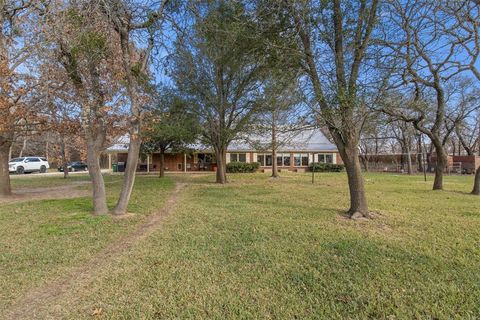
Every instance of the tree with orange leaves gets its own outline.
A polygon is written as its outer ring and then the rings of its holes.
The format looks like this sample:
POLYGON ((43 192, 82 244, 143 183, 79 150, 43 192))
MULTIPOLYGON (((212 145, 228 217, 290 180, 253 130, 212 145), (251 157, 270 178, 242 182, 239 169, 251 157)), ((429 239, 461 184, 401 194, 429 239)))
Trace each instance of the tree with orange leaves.
POLYGON ((119 118, 114 114, 118 112, 116 108, 121 97, 123 70, 116 58, 116 53, 120 51, 116 35, 100 9, 98 2, 89 0, 72 2, 59 1, 52 1, 44 11, 43 33, 50 49, 45 54, 51 66, 45 71, 51 79, 56 76, 58 82, 65 81, 66 95, 65 100, 75 104, 78 108, 81 130, 86 142, 88 171, 92 182, 93 198, 93 212, 98 215, 107 213, 108 209, 106 201, 105 187, 100 165, 100 158, 107 145, 109 131, 113 123, 119 118))
POLYGON ((36 124, 36 113, 32 111, 31 105, 33 80, 26 70, 26 62, 32 55, 36 43, 35 28, 26 28, 26 25, 32 25, 31 13, 32 5, 31 1, 10 1, 0 0, 0 196, 11 196, 11 191, 8 162, 10 149, 16 134, 20 130, 27 129, 36 124))

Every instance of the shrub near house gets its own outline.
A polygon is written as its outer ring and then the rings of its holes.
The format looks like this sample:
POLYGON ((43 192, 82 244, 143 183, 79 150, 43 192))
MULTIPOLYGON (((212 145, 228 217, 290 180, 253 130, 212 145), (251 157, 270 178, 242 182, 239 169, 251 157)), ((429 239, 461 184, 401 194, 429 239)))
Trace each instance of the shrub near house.
POLYGON ((249 163, 243 162, 231 162, 227 164, 227 168, 226 168, 228 173, 252 173, 257 171, 260 165, 258 162, 249 163))
POLYGON ((309 165, 311 171, 313 170, 316 172, 340 172, 344 170, 344 165, 340 164, 322 163, 314 162, 316 163, 311 163, 310 166, 309 165))

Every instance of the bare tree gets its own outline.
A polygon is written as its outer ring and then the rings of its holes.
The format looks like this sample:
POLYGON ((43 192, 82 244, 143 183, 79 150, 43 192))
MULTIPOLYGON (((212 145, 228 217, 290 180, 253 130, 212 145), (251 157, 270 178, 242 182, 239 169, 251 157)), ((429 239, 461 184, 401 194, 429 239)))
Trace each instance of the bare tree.
POLYGON ((142 85, 145 86, 151 52, 154 46, 153 31, 152 29, 161 23, 165 8, 168 0, 162 0, 157 11, 153 11, 148 7, 140 7, 135 3, 122 0, 101 0, 101 4, 119 38, 119 46, 121 50, 121 63, 123 67, 127 94, 129 98, 130 111, 129 124, 129 146, 123 185, 118 202, 113 210, 113 214, 122 214, 126 213, 129 200, 133 189, 141 144, 142 110, 142 95, 145 101, 145 96, 142 92, 142 85), (142 31, 148 31, 148 43, 146 49, 141 52, 134 52, 135 45, 131 38, 132 34, 141 32, 142 31))
POLYGON ((414 137, 414 131, 412 126, 410 123, 402 121, 394 121, 390 127, 392 133, 395 139, 400 146, 401 154, 401 161, 403 171, 406 165, 408 174, 412 174, 413 172, 411 154, 411 150, 414 137))
POLYGON ((475 155, 475 151, 477 147, 480 134, 480 128, 478 128, 478 121, 480 106, 480 88, 472 86, 470 79, 464 79, 464 81, 456 81, 460 91, 460 95, 457 99, 458 101, 455 108, 450 115, 447 116, 447 119, 454 128, 455 133, 458 140, 458 154, 460 155, 462 147, 468 156, 475 155))
POLYGON ((25 70, 21 71, 27 61, 32 55, 35 44, 33 21, 30 16, 32 4, 30 1, 10 1, 0 0, 0 123, 0 196, 11 196, 11 189, 8 165, 12 144, 27 120, 31 123, 34 117, 28 103, 32 84, 32 79, 25 70))
POLYGON ((455 132, 460 144, 465 151, 467 155, 473 156, 477 153, 476 151, 478 148, 480 135, 479 131, 480 129, 478 125, 478 121, 479 116, 477 117, 457 122, 455 126, 455 132))
MULTIPOLYGON (((480 81, 480 71, 477 63, 480 56, 480 0, 463 0, 461 1, 441 2, 441 9, 448 17, 453 17, 455 22, 450 24, 443 24, 441 30, 446 34, 452 38, 452 41, 457 43, 462 47, 464 55, 469 58, 456 64, 457 70, 470 70, 476 79, 480 81)), ((480 196, 480 166, 476 171, 472 193, 480 196)))
POLYGON ((408 105, 415 110, 416 115, 412 116, 396 113, 405 121, 411 122, 417 130, 428 136, 435 148, 436 165, 433 189, 438 190, 443 189, 443 173, 447 165, 447 155, 444 147, 453 128, 446 123, 448 92, 448 86, 463 69, 455 68, 462 61, 462 57, 456 54, 461 45, 458 41, 451 41, 447 35, 436 31, 445 21, 444 13, 440 8, 440 2, 426 2, 390 0, 387 7, 388 11, 387 20, 384 24, 386 37, 386 46, 391 49, 394 57, 390 62, 399 68, 397 81, 402 86, 412 85, 415 91, 414 98, 408 105), (431 98, 431 103, 426 102, 431 98))
POLYGON ((379 112, 372 112, 369 118, 366 122, 362 131, 359 146, 360 155, 359 156, 363 166, 364 170, 368 172, 371 168, 369 163, 373 163, 376 167, 380 161, 379 155, 385 152, 388 145, 393 137, 392 137, 388 118, 383 114, 379 112))
POLYGON ((356 3, 338 0, 326 2, 284 0, 286 7, 293 20, 302 54, 303 67, 310 80, 322 120, 327 126, 345 164, 347 173, 350 193, 350 208, 347 212, 351 218, 370 217, 360 165, 358 148, 361 130, 365 119, 366 101, 360 98, 359 89, 364 90, 362 84, 366 84, 366 74, 360 78, 361 70, 366 71, 364 63, 369 54, 372 36, 377 20, 378 0, 363 0, 356 3))

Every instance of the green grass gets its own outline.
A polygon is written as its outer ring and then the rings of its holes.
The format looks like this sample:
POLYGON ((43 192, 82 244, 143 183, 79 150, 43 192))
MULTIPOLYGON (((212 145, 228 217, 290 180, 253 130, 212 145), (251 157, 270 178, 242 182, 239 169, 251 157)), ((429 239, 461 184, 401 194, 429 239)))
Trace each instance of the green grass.
MULTIPOLYGON (((349 221, 339 215, 349 206, 345 174, 317 174, 316 184, 312 185, 308 174, 284 174, 278 181, 261 174, 230 175, 231 183, 225 186, 213 185, 213 176, 180 176, 172 178, 189 184, 181 195, 175 211, 167 218, 163 227, 100 270, 95 281, 54 303, 62 316, 69 319, 90 318, 94 309, 102 308, 102 319, 227 318, 400 319, 474 319, 480 317, 480 198, 466 194, 471 188, 472 176, 446 176, 445 191, 431 191, 431 181, 424 183, 422 176, 366 174, 366 185, 370 207, 377 215, 374 220, 366 222, 349 221)), ((137 220, 113 221, 109 218, 95 218, 88 215, 89 203, 86 199, 37 202, 0 208, 0 244, 11 244, 5 256, 2 249, 2 266, 8 264, 6 274, 0 274, 2 301, 22 293, 30 286, 46 281, 55 274, 89 258, 91 254, 119 235, 130 230, 137 220)), ((147 213, 163 201, 154 202, 146 193, 165 196, 171 185, 153 178, 139 177, 133 211, 147 213)))
MULTIPOLYGON (((24 188, 47 187, 52 187, 61 186, 75 182, 86 182, 90 181, 88 174, 78 173, 70 175, 68 179, 63 179, 63 176, 44 176, 40 174, 32 173, 33 174, 17 175, 11 175, 11 184, 13 189, 18 188, 24 188)), ((115 177, 118 179, 122 177, 115 177)))
MULTIPOLYGON (((170 179, 161 180, 157 178, 150 177, 139 179, 129 208, 135 215, 128 219, 114 219, 109 216, 94 216, 90 214, 92 207, 90 198, 33 201, 20 203, 0 204, 0 264, 2 271, 0 275, 0 311, 8 306, 14 299, 19 297, 27 291, 60 275, 72 267, 86 261, 108 244, 129 231, 136 225, 144 221, 147 215, 162 206, 173 183, 170 179)), ((17 179, 13 179, 13 187, 24 187, 57 186, 85 180, 86 176, 76 175, 67 180, 57 177, 36 177, 17 179)), ((108 200, 110 205, 114 204, 120 190, 121 177, 107 175, 105 179, 108 187, 108 200)))

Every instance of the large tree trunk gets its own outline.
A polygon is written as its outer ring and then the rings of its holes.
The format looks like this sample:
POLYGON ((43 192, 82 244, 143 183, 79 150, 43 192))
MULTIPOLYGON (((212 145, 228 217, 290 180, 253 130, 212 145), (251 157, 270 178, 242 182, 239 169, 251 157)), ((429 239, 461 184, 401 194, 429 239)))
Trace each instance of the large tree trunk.
POLYGON ((0 146, 0 197, 5 196, 9 196, 12 194, 11 189, 10 179, 9 172, 9 150, 12 143, 8 141, 4 141, 0 146))
POLYGON ((121 17, 117 16, 112 16, 113 22, 120 37, 120 44, 122 55, 123 66, 125 73, 126 87, 130 102, 130 110, 132 118, 130 122, 131 127, 129 148, 123 184, 119 199, 113 211, 114 214, 126 214, 128 205, 133 189, 135 180, 136 170, 139 158, 141 142, 140 136, 142 125, 141 119, 140 98, 139 85, 133 71, 135 65, 140 67, 140 74, 146 74, 148 60, 152 46, 151 42, 145 52, 142 62, 138 65, 131 58, 129 35, 131 30, 126 16, 121 17))
POLYGON ((104 180, 101 172, 100 161, 100 152, 93 141, 90 138, 87 142, 87 162, 89 174, 92 182, 93 200, 93 213, 96 215, 102 215, 108 213, 108 209, 106 200, 106 196, 104 180))
POLYGON ((160 168, 159 177, 164 177, 165 175, 165 160, 164 156, 165 154, 165 150, 162 148, 160 148, 160 168))
POLYGON ((347 212, 351 218, 370 217, 368 210, 368 205, 365 193, 364 182, 362 174, 358 152, 356 145, 352 145, 348 146, 346 145, 339 148, 340 154, 344 162, 348 178, 348 182, 350 194, 350 208, 347 212))
MULTIPOLYGON (((1 112, 0 125, 2 131, 0 135, 0 196, 7 196, 11 195, 11 188, 9 172, 9 162, 11 154, 11 147, 14 136, 14 132, 11 119, 9 119, 10 111, 9 100, 11 85, 10 78, 9 57, 7 45, 8 41, 6 33, 1 30, 0 35, 0 86, 1 90, 0 103, 1 112)), ((8 16, 7 11, 8 1, 0 0, 0 21, 3 27, 8 16)))
POLYGON ((427 164, 427 171, 430 172, 432 171, 432 159, 433 151, 434 149, 432 143, 429 148, 429 150, 426 156, 427 164))
MULTIPOLYGON (((465 139, 464 139, 462 134, 458 128, 458 126, 456 126, 456 133, 459 140, 459 144, 463 147, 466 152, 468 156, 470 156, 474 155, 474 152, 470 146, 466 143, 465 139)), ((460 149, 459 151, 459 156, 460 154, 460 149)))
POLYGON ((102 110, 105 106, 105 96, 102 87, 102 83, 100 78, 99 65, 94 59, 87 61, 88 78, 90 78, 91 87, 87 90, 77 62, 74 54, 62 47, 62 54, 59 58, 59 62, 63 64, 79 98, 82 103, 80 117, 82 129, 87 141, 87 164, 90 177, 92 183, 93 205, 93 214, 98 215, 102 215, 108 213, 104 180, 101 172, 100 161, 101 151, 104 149, 107 131, 107 123, 102 110))
POLYGON ((474 182, 474 186, 472 192, 470 192, 474 195, 480 195, 480 166, 479 166, 476 171, 474 182))
POLYGON ((444 170, 447 164, 447 157, 445 153, 444 149, 440 142, 434 139, 433 143, 435 147, 436 157, 435 175, 433 187, 433 190, 443 190, 443 178, 444 170))
POLYGON ((122 188, 118 202, 113 210, 113 214, 119 215, 127 212, 128 203, 130 199, 134 184, 135 180, 136 170, 138 163, 141 142, 140 138, 138 134, 131 134, 127 159, 122 188))
POLYGON ((217 167, 216 176, 216 183, 224 184, 227 183, 226 168, 226 153, 225 148, 214 147, 215 151, 217 167))
POLYGON ((315 51, 312 47, 310 35, 304 27, 304 18, 299 14, 293 1, 287 1, 299 35, 303 48, 306 65, 316 99, 319 104, 323 119, 327 124, 343 159, 346 167, 350 192, 350 208, 348 212, 351 218, 369 217, 368 207, 358 153, 358 138, 360 134, 361 123, 355 121, 355 117, 357 95, 356 84, 358 80, 364 53, 369 41, 376 19, 377 8, 379 1, 373 0, 370 9, 369 17, 361 16, 366 19, 359 22, 361 27, 354 37, 353 48, 356 55, 351 68, 349 79, 346 79, 346 68, 344 47, 343 14, 341 1, 337 0, 333 2, 333 42, 332 46, 335 63, 336 78, 338 86, 337 97, 341 105, 337 113, 335 106, 329 104, 326 98, 318 72, 318 66, 315 60, 315 51))
POLYGON ((276 148, 272 150, 272 173, 271 177, 274 178, 279 178, 278 168, 277 161, 277 152, 276 148))

